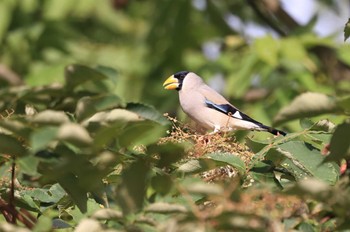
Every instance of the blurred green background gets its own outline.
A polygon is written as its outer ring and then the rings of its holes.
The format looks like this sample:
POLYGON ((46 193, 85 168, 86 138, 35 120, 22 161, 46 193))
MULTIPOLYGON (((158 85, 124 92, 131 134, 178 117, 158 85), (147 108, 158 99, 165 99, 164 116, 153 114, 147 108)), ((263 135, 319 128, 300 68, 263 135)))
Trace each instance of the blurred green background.
MULTIPOLYGON (((104 0, 100 1, 88 0, 0 0, 0 87, 25 84, 35 86, 64 81, 64 67, 69 64, 77 63, 100 68, 115 76, 115 93, 127 101, 143 102, 153 105, 161 112, 169 112, 173 115, 177 113, 183 116, 178 107, 177 94, 163 90, 162 83, 170 75, 181 70, 194 71, 241 109, 266 124, 272 124, 274 116, 282 107, 287 105, 298 95, 306 91, 319 92, 338 97, 350 93, 349 46, 339 39, 339 28, 343 27, 347 19, 341 20, 341 14, 348 5, 347 1, 307 1, 301 5, 306 8, 297 8, 299 4, 294 6, 294 11, 308 12, 304 18, 293 17, 290 6, 284 1, 239 0, 235 1, 195 0, 166 0, 156 1, 134 0, 104 0), (325 37, 324 29, 336 29, 325 37), (312 2, 313 12, 305 7, 312 2)), ((283 126, 291 132, 300 129, 297 121, 283 126)), ((336 123, 342 122, 342 118, 330 115, 329 118, 336 123)))

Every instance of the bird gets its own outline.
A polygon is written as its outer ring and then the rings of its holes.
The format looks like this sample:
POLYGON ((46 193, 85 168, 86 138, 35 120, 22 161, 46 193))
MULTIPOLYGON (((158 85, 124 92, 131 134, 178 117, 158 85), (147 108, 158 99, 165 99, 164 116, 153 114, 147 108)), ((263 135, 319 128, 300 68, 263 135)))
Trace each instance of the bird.
POLYGON ((167 78, 163 84, 164 89, 169 90, 178 90, 179 100, 182 110, 193 120, 203 128, 209 130, 213 130, 214 133, 221 131, 225 132, 235 130, 242 130, 265 131, 275 135, 281 135, 285 136, 286 132, 273 128, 255 120, 241 111, 233 105, 220 94, 206 84, 201 77, 193 72, 185 71, 180 71, 167 78))

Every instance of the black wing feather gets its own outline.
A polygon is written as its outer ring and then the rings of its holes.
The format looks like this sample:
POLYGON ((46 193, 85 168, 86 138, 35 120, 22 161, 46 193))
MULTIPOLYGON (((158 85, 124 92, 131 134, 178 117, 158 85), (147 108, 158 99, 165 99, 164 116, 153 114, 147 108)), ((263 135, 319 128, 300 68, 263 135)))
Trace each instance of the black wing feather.
POLYGON ((284 136, 287 134, 284 132, 265 125, 253 119, 239 110, 233 106, 229 104, 216 104, 207 99, 206 98, 205 102, 207 106, 208 107, 216 110, 220 112, 240 120, 243 120, 251 122, 266 130, 271 133, 275 135, 276 135, 280 134, 284 136), (237 114, 240 116, 239 118, 237 115, 237 114))

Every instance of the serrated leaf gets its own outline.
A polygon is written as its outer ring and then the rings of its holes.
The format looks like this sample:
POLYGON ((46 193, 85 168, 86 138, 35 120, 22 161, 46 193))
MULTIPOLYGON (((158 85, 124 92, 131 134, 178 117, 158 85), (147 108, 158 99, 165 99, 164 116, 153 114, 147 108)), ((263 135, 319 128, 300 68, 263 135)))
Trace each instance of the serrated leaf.
MULTIPOLYGON (((282 166, 292 173, 297 173, 301 170, 307 175, 315 177, 334 185, 339 178, 339 168, 336 164, 332 163, 323 163, 325 156, 321 155, 320 151, 299 141, 290 141, 285 143, 277 145, 278 149, 276 150, 283 155, 295 165, 290 165, 282 166)), ((296 179, 304 178, 304 176, 295 175, 296 179)))
POLYGON ((338 125, 331 139, 330 144, 330 154, 326 157, 325 162, 329 162, 333 161, 340 162, 341 160, 350 156, 350 123, 344 123, 339 125, 338 125))
POLYGON ((158 112, 153 106, 151 106, 139 103, 128 103, 126 107, 126 109, 132 112, 136 113, 142 117, 146 119, 148 119, 159 123, 162 125, 166 125, 170 123, 165 119, 165 117, 158 112))
POLYGON ((23 146, 21 142, 20 142, 15 138, 9 135, 4 134, 0 133, 0 154, 4 154, 14 156, 23 156, 25 155, 27 151, 26 150, 23 146))
POLYGON ((235 168, 240 172, 238 173, 244 174, 246 171, 246 167, 244 162, 237 156, 233 154, 229 153, 211 153, 203 156, 203 158, 207 158, 211 159, 215 161, 221 162, 229 165, 235 168))
POLYGON ((331 113, 335 113, 339 112, 339 108, 336 104, 335 100, 328 96, 324 94, 311 92, 307 92, 302 94, 298 96, 293 100, 291 104, 285 107, 279 111, 274 120, 274 123, 277 125, 292 120, 301 118, 317 116, 322 114, 331 113))

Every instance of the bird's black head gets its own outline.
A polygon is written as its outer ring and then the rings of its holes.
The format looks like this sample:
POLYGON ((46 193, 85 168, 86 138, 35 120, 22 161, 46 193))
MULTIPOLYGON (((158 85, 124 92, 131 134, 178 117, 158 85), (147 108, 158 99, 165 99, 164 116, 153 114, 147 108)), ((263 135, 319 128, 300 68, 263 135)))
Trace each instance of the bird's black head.
POLYGON ((183 82, 184 79, 189 72, 190 71, 182 71, 175 73, 174 76, 177 80, 178 78, 179 83, 177 88, 175 89, 179 91, 180 90, 181 90, 183 82))
POLYGON ((163 86, 165 89, 172 90, 176 89, 177 91, 181 90, 183 83, 184 79, 187 75, 190 72, 186 71, 180 71, 182 72, 178 72, 169 77, 163 84, 163 86))

